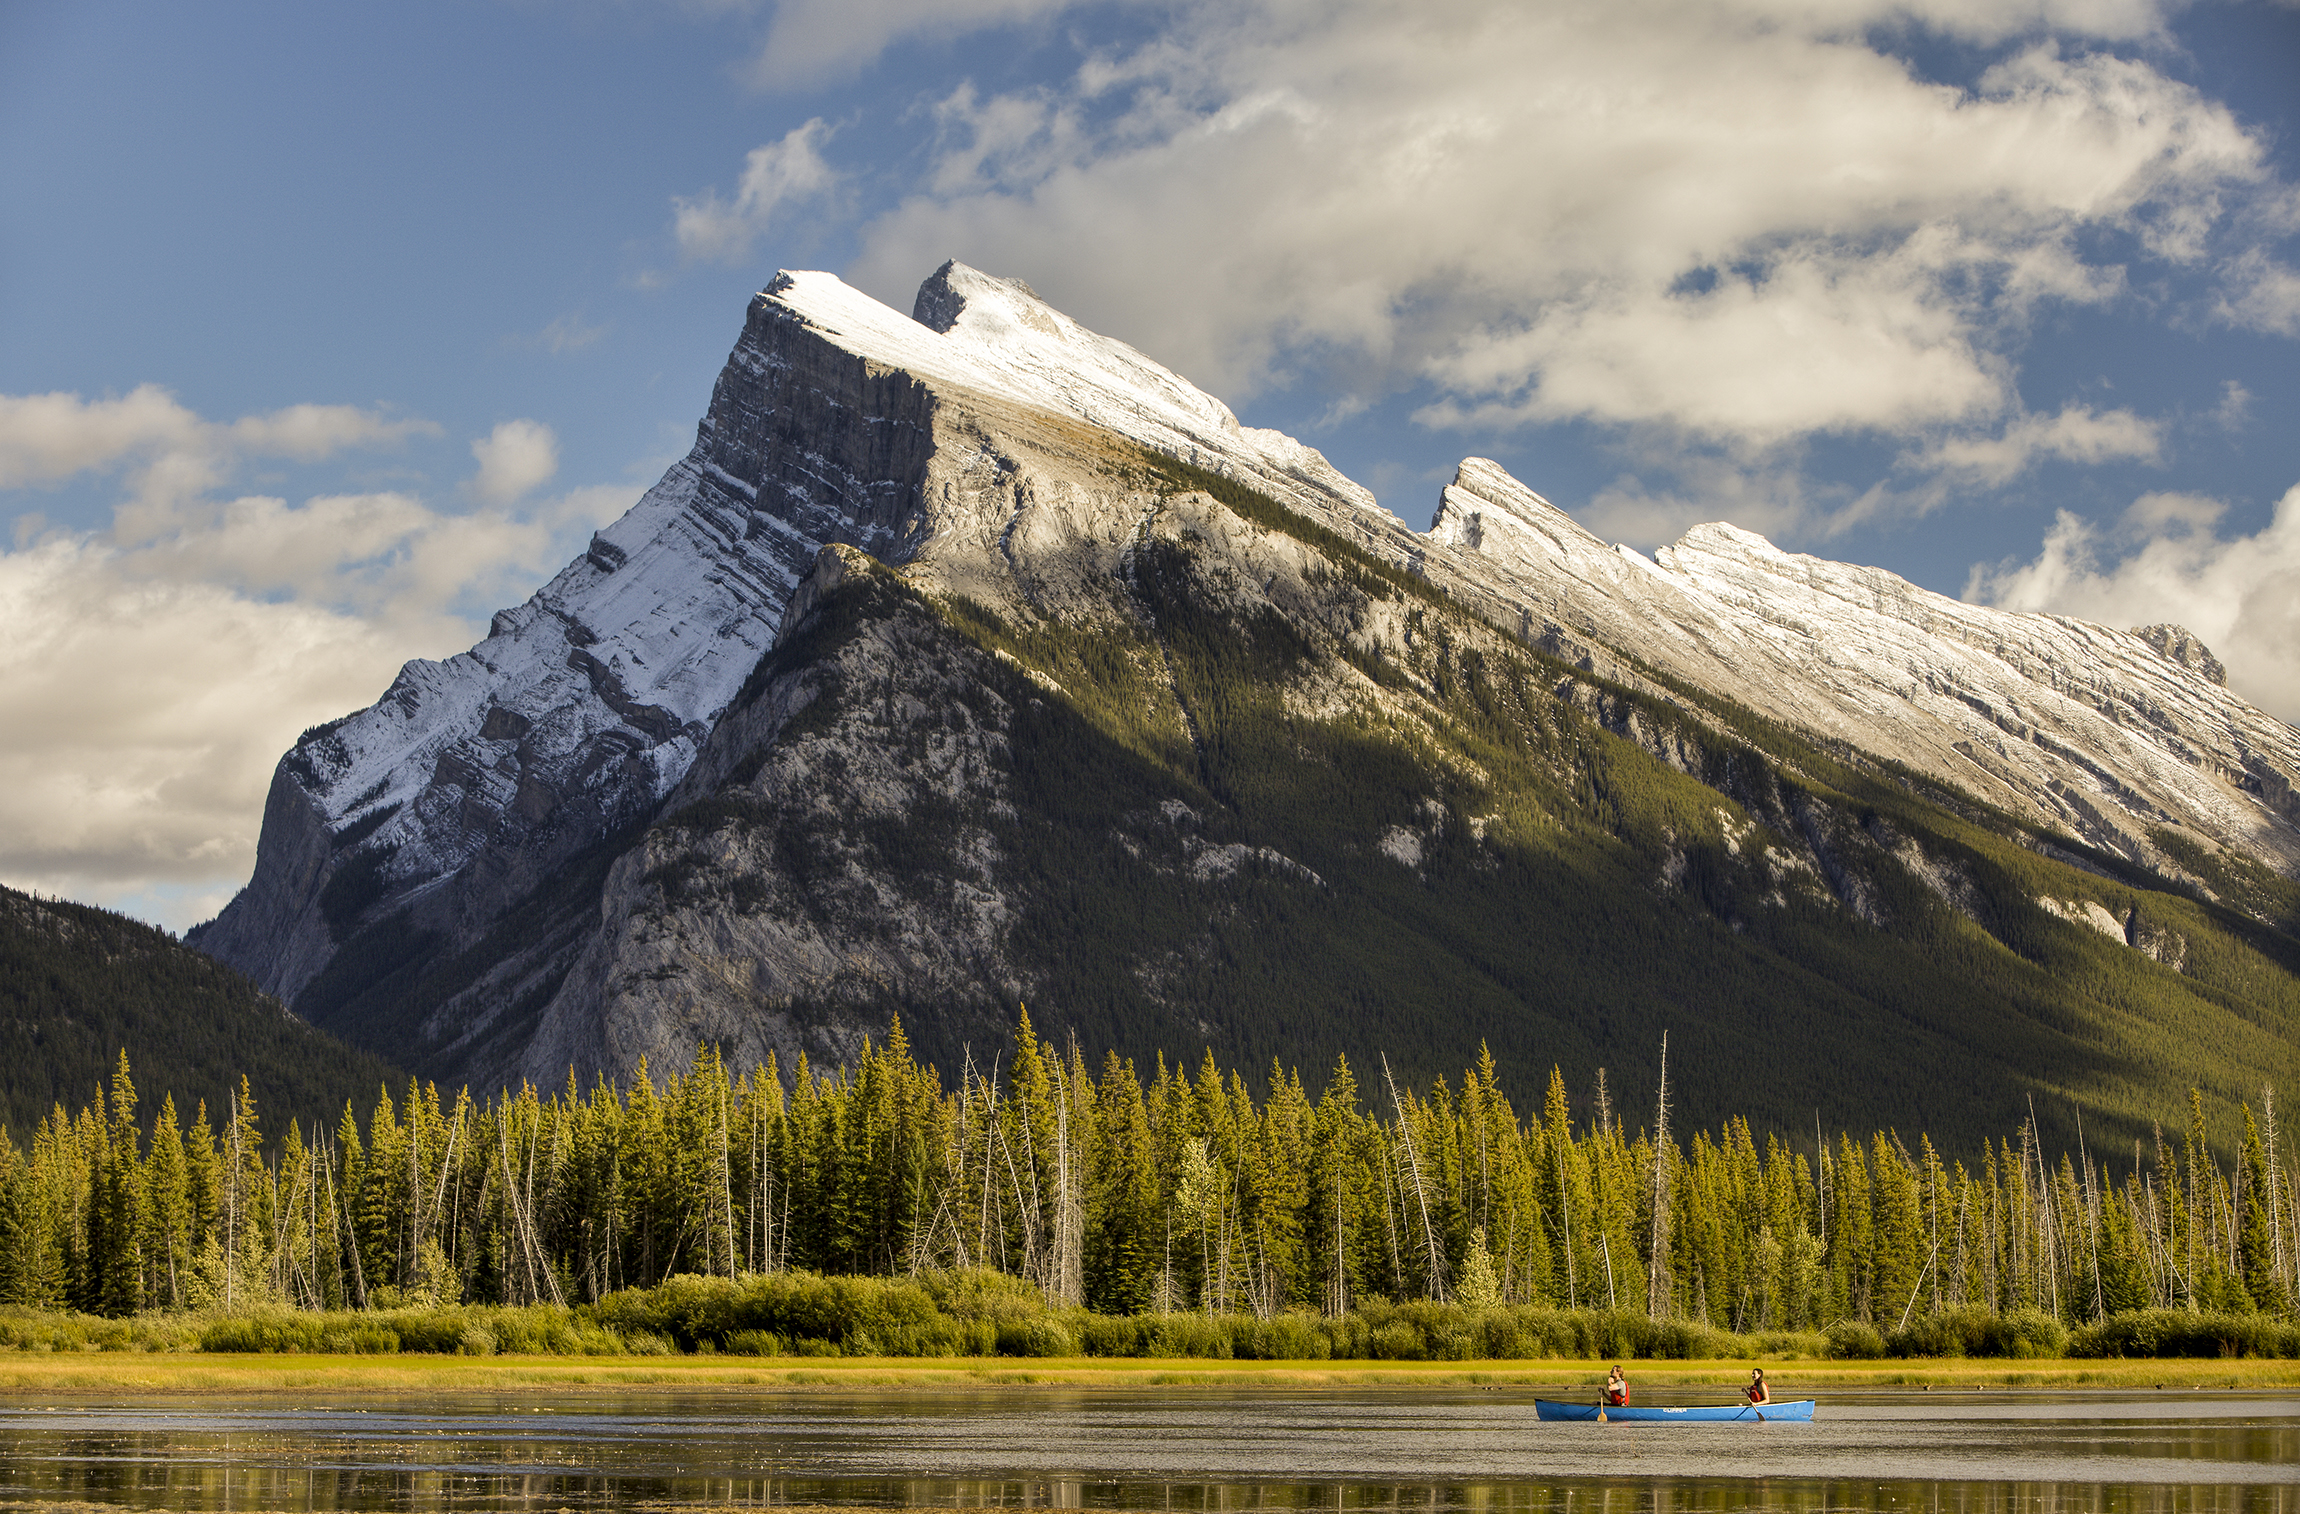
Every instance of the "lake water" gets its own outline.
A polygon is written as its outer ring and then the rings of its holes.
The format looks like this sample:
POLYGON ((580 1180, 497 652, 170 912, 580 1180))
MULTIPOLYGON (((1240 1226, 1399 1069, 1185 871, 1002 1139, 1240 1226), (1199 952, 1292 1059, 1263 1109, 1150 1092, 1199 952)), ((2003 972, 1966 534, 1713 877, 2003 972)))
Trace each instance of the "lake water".
POLYGON ((1826 1396, 1811 1426, 1540 1424, 1527 1389, 1496 1390, 1009 1389, 989 1392, 793 1393, 746 1390, 505 1394, 295 1401, 279 1397, 0 1401, 0 1504, 67 1502, 172 1510, 681 1508, 815 1504, 1214 1511, 1464 1510, 1479 1514, 1658 1514, 1669 1510, 2236 1511, 2300 1514, 2300 1400, 2242 1392, 1841 1392, 1826 1396))

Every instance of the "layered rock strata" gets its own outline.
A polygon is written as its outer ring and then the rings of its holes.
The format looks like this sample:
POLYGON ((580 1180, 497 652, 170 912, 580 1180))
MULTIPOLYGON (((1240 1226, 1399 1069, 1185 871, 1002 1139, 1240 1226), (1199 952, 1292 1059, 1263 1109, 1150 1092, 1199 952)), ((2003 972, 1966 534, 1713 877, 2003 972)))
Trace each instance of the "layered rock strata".
POLYGON ((2125 631, 2068 618, 1979 607, 1921 589, 1887 572, 1782 552, 1761 537, 1722 523, 1698 526, 1651 558, 1604 542, 1490 461, 1468 459, 1444 493, 1429 535, 1481 561, 1526 613, 1526 634, 1564 650, 1585 642, 1713 691, 1789 725, 1947 782, 2014 813, 2139 862, 2174 869, 2149 831, 2178 826, 2290 874, 2300 872, 2300 733, 2226 689, 2223 668, 2189 632, 2172 625, 2125 631))

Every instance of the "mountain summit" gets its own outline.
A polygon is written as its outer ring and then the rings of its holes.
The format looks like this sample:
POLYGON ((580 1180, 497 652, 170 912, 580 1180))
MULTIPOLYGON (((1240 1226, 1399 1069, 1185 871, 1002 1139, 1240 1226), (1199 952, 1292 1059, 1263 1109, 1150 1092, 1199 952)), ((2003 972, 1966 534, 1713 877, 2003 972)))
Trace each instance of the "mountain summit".
POLYGON ((1880 572, 1791 555, 1728 525, 1701 526, 1651 558, 1603 543, 1490 461, 1468 460, 1417 533, 1300 442, 1253 428, 1166 368, 1050 308, 1024 285, 949 263, 924 282, 909 318, 821 273, 782 273, 754 299, 691 450, 628 515, 465 655, 409 665, 374 707, 307 733, 279 765, 251 884, 197 939, 315 1022, 438 1075, 483 1081, 625 1073, 717 1040, 735 1060, 848 1055, 899 1011, 917 1046, 949 1063, 996 1041, 1015 1002, 1100 1044, 1325 1063, 1336 1049, 1435 1072, 1484 1043, 1514 1072, 1642 1070, 1663 1026, 1751 1112, 1861 1106, 1861 1119, 1979 1127, 2044 1088, 2129 1122, 2140 1069, 2231 1087, 2292 1070, 2300 737, 2223 688, 2208 650, 2174 626, 2137 633, 1959 604, 1880 572))

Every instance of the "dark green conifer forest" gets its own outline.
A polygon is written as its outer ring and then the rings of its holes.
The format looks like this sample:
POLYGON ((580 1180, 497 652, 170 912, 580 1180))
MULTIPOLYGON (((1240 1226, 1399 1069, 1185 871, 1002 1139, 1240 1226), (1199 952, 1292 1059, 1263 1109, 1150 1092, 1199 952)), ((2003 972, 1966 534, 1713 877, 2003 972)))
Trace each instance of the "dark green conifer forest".
POLYGON ((309 1118, 340 1108, 346 1098, 399 1076, 389 1061, 352 1048, 304 1023, 234 970, 177 942, 164 931, 100 907, 29 895, 0 886, 0 1119, 10 1131, 29 1132, 60 1103, 69 1108, 103 1096, 121 1048, 132 1045, 151 1089, 223 1107, 245 1071, 257 1100, 276 1115, 309 1118))
POLYGON ((1050 1305, 1108 1317, 1359 1318, 1427 1301, 1479 1316, 1515 1309, 1583 1311, 1747 1332, 1836 1330, 1851 1341, 2092 1326, 2163 1313, 2291 1319, 2300 1249, 2295 1165, 2267 1089, 2256 1106, 2209 1109, 2199 1094, 2153 1142, 2114 1151, 2046 1149, 2027 1125, 1955 1160, 1920 1132, 1835 1132, 1819 1147, 1735 1121, 1677 1140, 1657 1098, 1642 1119, 1602 1085, 1578 1101, 1558 1074, 1522 1112, 1488 1060, 1419 1088, 1337 1061, 1314 1098, 1296 1071, 1275 1066, 1257 1083, 1218 1065, 1140 1067, 1039 1039, 1025 1013, 991 1067, 968 1065, 951 1081, 914 1059, 899 1023, 853 1067, 763 1066, 734 1077, 709 1046, 667 1076, 482 1100, 414 1084, 326 1127, 291 1121, 268 1127, 248 1085, 218 1111, 145 1104, 123 1053, 104 1101, 40 1119, 25 1146, 0 1138, 0 1303, 116 1316, 151 1310, 372 1310, 471 1303, 589 1307, 597 1319, 645 1312, 628 1291, 824 1274, 899 1279, 1009 1279, 1050 1305))

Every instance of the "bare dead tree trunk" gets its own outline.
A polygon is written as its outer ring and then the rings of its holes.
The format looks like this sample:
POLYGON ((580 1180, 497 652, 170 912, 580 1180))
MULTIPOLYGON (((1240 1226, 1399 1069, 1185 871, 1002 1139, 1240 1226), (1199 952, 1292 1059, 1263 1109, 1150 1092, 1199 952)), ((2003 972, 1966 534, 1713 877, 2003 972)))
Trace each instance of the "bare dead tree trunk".
POLYGON ((1431 1298, 1442 1302, 1445 1297, 1444 1258, 1429 1211, 1426 1189, 1420 1170, 1408 1111, 1399 1096, 1384 1053, 1382 1057, 1383 1072, 1398 1118, 1426 1241, 1429 1269, 1427 1290, 1431 1298))

